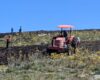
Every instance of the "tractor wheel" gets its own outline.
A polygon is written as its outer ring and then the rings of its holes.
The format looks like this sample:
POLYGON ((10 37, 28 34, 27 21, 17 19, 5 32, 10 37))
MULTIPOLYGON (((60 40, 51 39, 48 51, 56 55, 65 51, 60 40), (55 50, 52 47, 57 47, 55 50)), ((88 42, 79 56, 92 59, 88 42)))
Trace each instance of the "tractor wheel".
POLYGON ((50 56, 52 52, 51 50, 47 48, 46 52, 48 53, 46 54, 50 56))

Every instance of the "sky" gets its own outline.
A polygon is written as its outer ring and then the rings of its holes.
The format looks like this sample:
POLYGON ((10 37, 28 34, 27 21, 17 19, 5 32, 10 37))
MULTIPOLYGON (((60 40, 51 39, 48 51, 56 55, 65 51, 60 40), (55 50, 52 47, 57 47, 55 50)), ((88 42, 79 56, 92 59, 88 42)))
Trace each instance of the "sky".
POLYGON ((0 33, 5 32, 10 32, 12 27, 16 33, 17 32, 21 26, 23 31, 28 31, 45 30, 60 30, 56 27, 59 25, 65 24, 69 25, 73 25, 75 30, 80 29, 100 29, 100 0, 0 0, 0 33))

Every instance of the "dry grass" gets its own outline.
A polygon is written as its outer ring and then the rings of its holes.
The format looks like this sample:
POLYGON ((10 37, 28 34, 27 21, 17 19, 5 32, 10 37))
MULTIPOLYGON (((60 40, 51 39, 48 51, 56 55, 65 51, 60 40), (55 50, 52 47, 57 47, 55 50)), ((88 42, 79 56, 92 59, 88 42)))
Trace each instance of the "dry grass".
POLYGON ((100 74, 100 51, 94 53, 92 52, 87 51, 89 50, 81 51, 82 49, 79 50, 77 50, 77 54, 72 55, 68 56, 68 55, 61 53, 63 54, 56 54, 54 53, 50 56, 43 57, 36 53, 35 54, 30 56, 28 60, 21 61, 20 59, 16 60, 13 58, 11 58, 8 66, 6 66, 0 67, 1 68, 0 73, 0 80, 92 80, 94 75, 96 74, 100 74))
MULTIPOLYGON (((36 44, 47 43, 51 43, 51 41, 52 37, 53 37, 59 34, 60 32, 59 33, 57 32, 50 33, 48 32, 49 33, 44 35, 44 33, 39 33, 35 34, 33 31, 33 33, 25 32, 27 33, 22 33, 22 35, 19 35, 17 32, 16 34, 12 36, 12 44, 9 46, 15 46, 30 45, 34 44, 38 43, 36 44), (38 36, 41 35, 43 36, 38 36)), ((100 40, 100 31, 74 31, 73 30, 72 35, 76 35, 74 36, 80 37, 81 41, 91 41, 100 40)), ((1 37, 0 40, 0 47, 3 46, 5 46, 5 43, 2 39, 5 37, 1 37)))
MULTIPOLYGON (((8 59, 9 64, 7 66, 3 65, 0 66, 0 80, 94 80, 94 76, 95 74, 99 74, 100 76, 100 51, 96 52, 91 52, 87 50, 85 50, 79 49, 78 51, 77 49, 77 54, 72 55, 68 56, 68 55, 61 53, 63 54, 58 54, 54 53, 50 56, 45 56, 39 55, 42 53, 36 53, 32 55, 29 55, 29 59, 27 61, 27 59, 23 61, 20 59, 22 58, 15 59, 15 57, 11 56, 8 59)), ((20 36, 17 34, 13 36, 13 40, 11 46, 15 46, 30 45, 36 43, 37 43, 37 41, 41 43, 44 42, 50 43, 51 39, 56 33, 50 35, 40 36, 35 35, 37 34, 31 33, 25 33, 21 36, 20 36)), ((80 37, 82 41, 83 40, 92 41, 96 40, 100 40, 100 31, 93 31, 87 32, 89 31, 84 31, 82 32, 73 32, 73 34, 80 37)), ((5 44, 0 41, 0 46, 5 46, 5 44)), ((19 56, 21 57, 21 55, 19 56)))

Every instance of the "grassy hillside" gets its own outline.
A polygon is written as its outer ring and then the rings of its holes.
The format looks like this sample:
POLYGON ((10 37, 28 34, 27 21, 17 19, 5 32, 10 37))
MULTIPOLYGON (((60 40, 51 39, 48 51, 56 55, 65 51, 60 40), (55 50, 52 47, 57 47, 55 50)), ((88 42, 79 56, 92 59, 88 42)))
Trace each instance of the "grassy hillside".
MULTIPOLYGON (((58 54, 54 53, 53 52, 51 56, 45 56, 41 54, 41 51, 31 52, 30 54, 29 50, 27 50, 28 54, 28 59, 25 55, 19 54, 21 56, 17 57, 10 53, 11 52, 9 48, 9 55, 8 57, 7 55, 8 65, 0 65, 0 80, 100 80, 100 79, 96 79, 95 75, 100 75, 100 51, 93 51, 93 52, 86 49, 80 48, 78 50, 77 48, 77 53, 72 55, 62 54, 64 53, 58 54), (24 56, 24 59, 22 59, 22 56, 24 56)), ((14 33, 13 35, 9 34, 0 34, 0 47, 4 47, 5 45, 4 37, 8 35, 11 35, 12 39, 10 46, 21 46, 37 44, 49 44, 51 41, 52 37, 59 34, 59 32, 57 31, 53 32, 23 32, 20 36, 19 33, 14 33)), ((93 41, 100 40, 100 31, 73 31, 72 34, 73 35, 80 37, 81 41, 93 41)), ((22 51, 18 52, 21 53, 21 52, 22 51)), ((25 50, 24 52, 26 52, 25 50)))
POLYGON ((27 61, 27 59, 23 61, 22 61, 19 59, 16 60, 14 57, 12 57, 8 59, 9 61, 9 65, 7 66, 0 66, 0 80, 94 80, 94 75, 96 75, 100 74, 100 53, 99 51, 94 53, 91 53, 87 50, 83 51, 82 49, 78 50, 77 54, 72 55, 68 56, 65 54, 57 54, 53 53, 51 56, 47 56, 47 57, 41 55, 41 57, 39 53, 35 53, 34 55, 30 55, 29 59, 27 61))
MULTIPOLYGON (((51 42, 52 37, 57 35, 61 32, 59 31, 54 31, 48 32, 44 31, 41 31, 37 32, 23 32, 20 36, 19 33, 14 33, 13 35, 9 34, 0 34, 0 46, 5 46, 5 41, 4 40, 5 36, 10 35, 12 36, 12 42, 11 46, 17 46, 26 45, 39 44, 43 43, 47 44, 51 42)), ((81 41, 91 41, 100 40, 100 31, 98 30, 99 31, 93 30, 95 31, 74 31, 73 30, 72 35, 78 36, 76 37, 80 37, 81 41)))

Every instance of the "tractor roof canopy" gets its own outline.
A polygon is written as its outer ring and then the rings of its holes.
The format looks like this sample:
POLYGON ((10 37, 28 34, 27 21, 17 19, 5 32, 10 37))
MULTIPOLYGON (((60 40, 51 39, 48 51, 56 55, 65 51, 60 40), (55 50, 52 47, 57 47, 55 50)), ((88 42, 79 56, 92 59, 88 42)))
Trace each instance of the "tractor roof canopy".
POLYGON ((59 25, 58 28, 73 28, 73 26, 71 25, 59 25))

